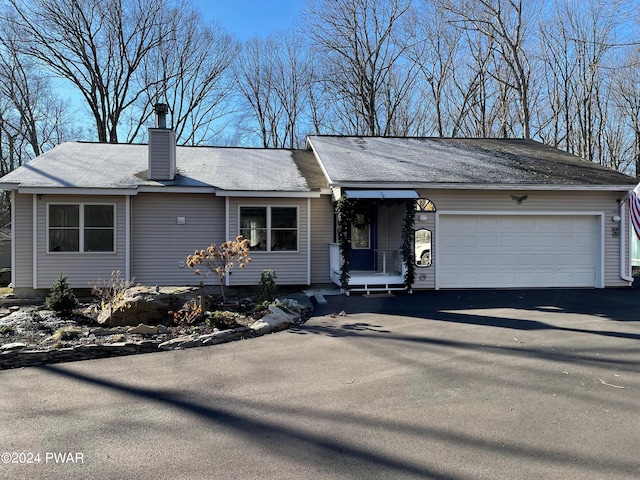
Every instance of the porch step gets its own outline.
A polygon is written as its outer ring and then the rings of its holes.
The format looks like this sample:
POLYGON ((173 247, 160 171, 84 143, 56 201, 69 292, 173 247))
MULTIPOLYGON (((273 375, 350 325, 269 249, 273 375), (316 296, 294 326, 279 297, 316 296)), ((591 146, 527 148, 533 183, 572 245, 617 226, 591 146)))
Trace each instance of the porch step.
POLYGON ((343 292, 339 289, 325 288, 320 289, 311 289, 302 291, 309 297, 313 297, 318 304, 328 304, 327 300, 325 297, 329 295, 341 295, 343 292))
POLYGON ((320 304, 326 304, 328 303, 325 297, 321 294, 314 294, 313 296, 317 303, 320 304))

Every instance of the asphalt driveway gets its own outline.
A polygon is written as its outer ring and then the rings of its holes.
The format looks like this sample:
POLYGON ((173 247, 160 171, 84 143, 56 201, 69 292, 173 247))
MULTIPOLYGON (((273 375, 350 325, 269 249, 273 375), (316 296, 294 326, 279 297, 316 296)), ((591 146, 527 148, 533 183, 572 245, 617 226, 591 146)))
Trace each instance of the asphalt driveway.
POLYGON ((0 478, 27 479, 371 479, 375 478, 490 479, 627 479, 640 478, 640 290, 558 290, 451 292, 424 292, 411 295, 330 297, 302 327, 255 339, 202 348, 5 371, 0 371, 0 478))

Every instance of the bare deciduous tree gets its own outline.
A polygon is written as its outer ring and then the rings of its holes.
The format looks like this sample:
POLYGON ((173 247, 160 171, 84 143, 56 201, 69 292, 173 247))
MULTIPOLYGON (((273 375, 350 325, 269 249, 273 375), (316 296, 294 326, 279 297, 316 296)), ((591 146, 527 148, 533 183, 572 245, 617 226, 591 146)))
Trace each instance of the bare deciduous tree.
POLYGON ((80 0, 65 2, 53 0, 6 0, 11 8, 6 8, 0 15, 4 35, 10 37, 23 54, 30 56, 76 87, 84 99, 94 118, 98 142, 119 142, 118 129, 126 111, 149 85, 137 85, 135 77, 145 57, 161 43, 160 27, 171 23, 169 11, 161 0, 80 0))
MULTIPOLYGON (((159 102, 168 104, 171 112, 171 127, 175 130, 177 139, 180 144, 190 145, 209 144, 219 133, 222 123, 217 121, 229 112, 230 108, 227 104, 232 91, 231 67, 239 50, 238 42, 217 23, 205 24, 196 11, 186 8, 175 11, 170 24, 160 24, 161 43, 144 58, 142 71, 143 79, 142 84, 150 86, 144 93, 140 118, 149 118, 154 104, 159 102)), ((142 123, 137 122, 133 125, 139 130, 142 123)), ((130 138, 137 136, 138 131, 131 133, 130 138)))
POLYGON ((404 50, 403 45, 398 43, 401 20, 410 8, 411 2, 406 0, 371 1, 367 0, 311 0, 307 3, 305 15, 306 30, 325 68, 323 81, 326 89, 332 92, 333 101, 340 107, 337 113, 347 117, 342 120, 349 134, 381 135, 388 131, 387 125, 393 120, 385 117, 384 113, 393 114, 394 109, 383 109, 384 96, 393 93, 392 105, 406 95, 407 81, 398 78, 402 71, 406 74, 412 67, 400 67, 404 50), (391 76, 399 87, 394 93, 391 76))
POLYGON ((302 145, 306 131, 305 116, 308 116, 313 69, 300 35, 284 33, 278 33, 264 39, 254 38, 243 44, 242 51, 235 66, 236 83, 245 116, 245 129, 257 131, 262 146, 268 148, 294 148, 302 145))
POLYGON ((491 46, 504 63, 505 69, 495 71, 496 79, 505 86, 517 92, 519 118, 522 129, 522 138, 531 138, 531 118, 530 91, 531 71, 529 63, 529 58, 525 50, 525 45, 531 13, 525 10, 526 3, 522 0, 442 0, 444 7, 456 15, 464 28, 477 31, 491 40, 491 46))
POLYGON ((237 61, 234 67, 237 88, 244 104, 245 119, 251 119, 248 126, 246 123, 241 127, 253 131, 254 120, 261 145, 266 148, 274 147, 280 144, 280 131, 279 126, 283 117, 283 111, 277 100, 275 90, 273 86, 275 82, 274 75, 273 61, 277 47, 271 39, 264 40, 254 38, 244 43, 237 61))

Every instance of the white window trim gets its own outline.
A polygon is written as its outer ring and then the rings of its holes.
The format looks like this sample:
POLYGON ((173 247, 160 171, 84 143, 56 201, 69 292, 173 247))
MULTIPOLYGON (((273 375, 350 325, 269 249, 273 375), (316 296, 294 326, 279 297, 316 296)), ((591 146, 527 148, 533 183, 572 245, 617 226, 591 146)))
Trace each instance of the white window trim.
POLYGON ((117 248, 116 244, 117 234, 116 230, 117 224, 117 212, 116 203, 110 202, 57 202, 53 201, 46 203, 46 253, 54 255, 76 255, 80 254, 85 255, 105 255, 103 254, 111 255, 117 253, 117 248), (50 205, 79 205, 79 228, 80 234, 78 251, 70 251, 62 252, 50 251, 50 218, 49 220, 50 205), (92 206, 96 205, 105 206, 112 206, 113 210, 113 251, 94 251, 88 252, 84 250, 84 233, 85 229, 84 222, 84 207, 87 205, 92 206))
POLYGON ((300 217, 298 205, 270 205, 248 204, 239 204, 237 211, 237 225, 238 235, 240 235, 241 225, 241 208, 266 208, 266 222, 267 220, 266 231, 266 238, 267 246, 266 250, 252 250, 250 255, 275 254, 283 254, 300 253, 300 217), (296 250, 271 250, 271 208, 291 208, 296 210, 296 250))

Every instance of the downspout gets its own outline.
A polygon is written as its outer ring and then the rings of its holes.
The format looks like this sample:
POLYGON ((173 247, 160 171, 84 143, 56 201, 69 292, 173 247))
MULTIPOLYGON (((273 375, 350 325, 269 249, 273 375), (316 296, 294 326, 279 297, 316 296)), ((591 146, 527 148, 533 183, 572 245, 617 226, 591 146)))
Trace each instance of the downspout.
POLYGON ((306 262, 307 260, 307 285, 311 285, 311 198, 307 198, 307 242, 306 240, 307 257, 306 262))
MULTIPOLYGON (((229 212, 230 207, 230 203, 229 196, 225 196, 225 241, 230 238, 230 210, 229 212)), ((228 287, 230 286, 230 275, 226 274, 225 277, 225 286, 228 287)))
POLYGON ((9 286, 15 289, 16 285, 16 212, 17 190, 11 190, 11 283, 9 286))
POLYGON ((32 287, 34 291, 37 290, 38 286, 37 278, 38 274, 38 234, 37 230, 38 220, 38 198, 37 194, 32 194, 32 244, 33 248, 32 259, 32 287))
POLYGON ((131 196, 126 194, 125 199, 125 277, 128 281, 132 281, 131 272, 131 196))
POLYGON ((631 283, 635 280, 629 273, 629 269, 626 264, 627 251, 625 237, 627 236, 626 231, 627 216, 626 211, 626 203, 630 196, 629 192, 620 203, 620 278, 631 283))

